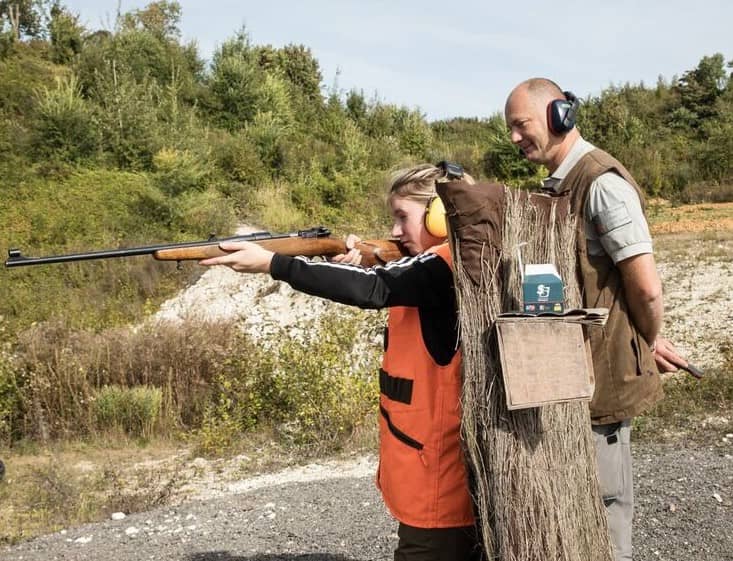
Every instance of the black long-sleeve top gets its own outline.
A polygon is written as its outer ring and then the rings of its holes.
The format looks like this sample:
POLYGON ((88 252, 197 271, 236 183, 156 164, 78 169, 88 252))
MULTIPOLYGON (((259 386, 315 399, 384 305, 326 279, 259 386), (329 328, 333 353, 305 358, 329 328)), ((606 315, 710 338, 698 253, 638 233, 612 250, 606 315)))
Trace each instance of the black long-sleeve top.
POLYGON ((436 253, 424 253, 411 257, 407 257, 379 266, 370 268, 330 262, 313 261, 300 257, 292 257, 276 254, 271 262, 271 276, 276 280, 285 281, 296 290, 333 301, 366 309, 379 309, 396 306, 418 307, 423 338, 430 353, 438 364, 448 364, 457 348, 457 323, 455 294, 452 271, 447 263, 436 253))

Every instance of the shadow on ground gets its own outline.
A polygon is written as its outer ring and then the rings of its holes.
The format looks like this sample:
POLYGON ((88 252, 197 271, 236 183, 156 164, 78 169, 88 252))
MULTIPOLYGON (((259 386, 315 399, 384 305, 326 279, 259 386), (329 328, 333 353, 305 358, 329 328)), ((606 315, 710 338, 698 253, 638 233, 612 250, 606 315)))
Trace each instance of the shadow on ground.
POLYGON ((297 554, 267 554, 248 556, 233 555, 227 552, 215 551, 209 552, 199 552, 186 557, 186 561, 358 561, 352 558, 325 553, 297 554))

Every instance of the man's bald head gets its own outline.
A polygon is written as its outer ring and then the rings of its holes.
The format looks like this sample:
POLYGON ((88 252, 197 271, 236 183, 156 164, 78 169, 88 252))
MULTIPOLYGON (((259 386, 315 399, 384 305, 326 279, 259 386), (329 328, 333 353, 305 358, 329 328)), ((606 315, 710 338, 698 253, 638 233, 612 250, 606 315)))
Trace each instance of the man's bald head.
POLYGON ((551 80, 539 77, 525 80, 516 86, 509 95, 507 99, 507 106, 514 96, 525 96, 534 105, 546 106, 547 104, 556 99, 565 99, 565 95, 558 85, 551 80))

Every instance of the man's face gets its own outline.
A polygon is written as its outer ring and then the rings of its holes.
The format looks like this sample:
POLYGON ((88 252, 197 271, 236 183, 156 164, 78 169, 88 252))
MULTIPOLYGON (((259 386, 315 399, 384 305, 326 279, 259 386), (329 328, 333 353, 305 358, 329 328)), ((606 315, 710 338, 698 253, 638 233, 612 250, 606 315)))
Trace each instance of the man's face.
POLYGON ((513 92, 507 101, 505 108, 505 118, 510 131, 511 141, 520 148, 527 159, 533 162, 546 165, 550 162, 559 139, 551 135, 547 125, 546 106, 541 100, 533 99, 526 91, 520 89, 513 92))

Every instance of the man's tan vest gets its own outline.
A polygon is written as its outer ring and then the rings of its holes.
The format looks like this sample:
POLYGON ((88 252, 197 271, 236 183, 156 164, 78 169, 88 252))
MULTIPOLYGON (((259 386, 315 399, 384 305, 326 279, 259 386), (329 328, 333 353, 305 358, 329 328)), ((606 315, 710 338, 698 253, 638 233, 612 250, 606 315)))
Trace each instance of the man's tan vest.
POLYGON ((631 418, 647 410, 662 397, 661 382, 656 364, 648 344, 639 333, 631 321, 620 272, 608 255, 594 256, 588 254, 585 230, 585 211, 590 187, 594 180, 604 173, 613 172, 624 178, 635 188, 644 208, 644 198, 641 190, 631 175, 621 163, 600 149, 595 149, 582 157, 562 182, 562 191, 569 193, 571 210, 577 218, 577 266, 584 307, 603 307, 609 309, 608 322, 604 328, 590 328, 590 337, 596 385, 590 408, 593 424, 606 424, 631 418))

